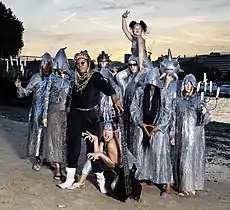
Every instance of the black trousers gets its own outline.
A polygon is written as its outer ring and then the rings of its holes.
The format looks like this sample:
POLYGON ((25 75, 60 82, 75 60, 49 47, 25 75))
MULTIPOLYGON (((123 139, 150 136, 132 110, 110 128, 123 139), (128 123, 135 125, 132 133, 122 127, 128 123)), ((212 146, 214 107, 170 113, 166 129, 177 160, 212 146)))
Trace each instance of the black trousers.
MULTIPOLYGON (((98 135, 97 133, 99 118, 99 111, 98 109, 94 109, 89 111, 80 111, 76 109, 72 109, 68 115, 67 122, 67 167, 72 168, 77 168, 78 166, 78 161, 81 150, 82 132, 86 132, 87 131, 94 135, 98 135)), ((93 146, 94 144, 87 140, 86 145, 87 143, 87 153, 91 153, 95 151, 93 146)))

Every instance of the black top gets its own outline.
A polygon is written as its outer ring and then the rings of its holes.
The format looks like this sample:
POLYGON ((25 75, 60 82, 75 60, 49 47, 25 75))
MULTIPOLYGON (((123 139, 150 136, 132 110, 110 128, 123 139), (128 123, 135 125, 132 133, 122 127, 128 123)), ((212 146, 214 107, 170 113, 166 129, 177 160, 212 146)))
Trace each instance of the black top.
POLYGON ((100 103, 100 95, 101 91, 104 95, 110 96, 117 93, 115 91, 114 89, 110 83, 98 72, 94 72, 85 88, 81 91, 76 91, 76 87, 75 83, 72 91, 72 95, 71 108, 73 109, 78 108, 85 109, 89 109, 94 107, 100 103))

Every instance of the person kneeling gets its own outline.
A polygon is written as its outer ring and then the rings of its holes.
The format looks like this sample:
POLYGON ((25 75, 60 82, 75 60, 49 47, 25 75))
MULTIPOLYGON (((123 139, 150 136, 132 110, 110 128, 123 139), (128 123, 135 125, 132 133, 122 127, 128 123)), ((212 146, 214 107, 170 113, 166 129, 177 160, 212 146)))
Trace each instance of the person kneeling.
POLYGON ((104 123, 103 128, 103 133, 101 142, 99 144, 98 137, 88 132, 84 133, 83 134, 85 138, 86 139, 94 143, 94 153, 91 153, 87 154, 88 159, 87 160, 83 168, 81 177, 80 177, 79 181, 73 184, 71 189, 78 188, 82 188, 85 186, 85 182, 88 175, 92 170, 95 173, 97 180, 98 185, 100 189, 101 193, 107 193, 107 190, 105 186, 105 178, 104 174, 105 170, 110 169, 114 169, 115 165, 119 163, 120 155, 120 146, 114 134, 115 129, 111 121, 108 121, 104 123))

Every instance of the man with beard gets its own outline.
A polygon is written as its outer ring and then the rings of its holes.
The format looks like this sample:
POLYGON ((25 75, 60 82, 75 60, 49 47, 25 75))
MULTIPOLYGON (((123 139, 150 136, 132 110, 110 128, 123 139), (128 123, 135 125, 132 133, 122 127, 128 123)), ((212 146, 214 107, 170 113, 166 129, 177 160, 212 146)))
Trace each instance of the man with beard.
MULTIPOLYGON (((94 135, 97 134, 97 125, 99 121, 100 117, 99 107, 100 101, 100 96, 101 92, 106 95, 111 96, 113 102, 115 106, 118 110, 123 111, 122 106, 115 93, 114 89, 108 81, 99 73, 94 70, 93 62, 91 62, 91 59, 87 51, 82 51, 79 53, 75 54, 74 59, 76 70, 75 82, 72 87, 67 101, 67 105, 70 111, 68 115, 67 124, 67 135, 68 139, 67 144, 68 151, 67 156, 67 165, 66 169, 67 173, 66 181, 58 186, 63 189, 67 188, 69 189, 73 188, 73 184, 75 181, 75 175, 78 164, 78 160, 80 153, 81 147, 82 133, 87 131, 94 135)), ((87 153, 93 153, 93 143, 87 141, 87 153)))
POLYGON ((45 107, 49 105, 45 100, 45 96, 46 90, 50 89, 49 76, 52 70, 52 66, 53 60, 49 53, 45 53, 42 57, 41 64, 39 72, 33 75, 30 80, 26 88, 23 88, 19 79, 16 80, 15 85, 17 88, 17 93, 19 98, 25 97, 32 93, 33 93, 33 101, 30 112, 29 117, 29 132, 27 144, 27 153, 28 157, 36 158, 33 165, 32 169, 39 172, 41 165, 41 161, 40 157, 42 154, 43 132, 43 125, 42 118, 45 107))

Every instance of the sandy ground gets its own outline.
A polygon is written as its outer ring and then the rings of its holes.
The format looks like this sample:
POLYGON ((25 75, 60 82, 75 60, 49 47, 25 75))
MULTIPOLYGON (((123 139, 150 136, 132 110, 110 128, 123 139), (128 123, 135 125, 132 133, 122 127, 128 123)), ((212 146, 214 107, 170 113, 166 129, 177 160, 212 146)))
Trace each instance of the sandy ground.
MULTIPOLYGON (((94 185, 88 182, 85 189, 69 191, 70 190, 62 190, 56 187, 52 179, 52 172, 46 168, 42 168, 40 172, 33 172, 31 169, 31 163, 25 159, 25 143, 27 135, 27 126, 26 121, 28 109, 0 107, 0 144, 0 210, 45 210, 64 209, 68 210, 85 209, 117 209, 121 210, 126 209, 156 209, 161 210, 165 209, 180 210, 230 210, 230 124, 230 109, 226 107, 230 101, 221 100, 221 108, 212 112, 213 120, 218 122, 211 123, 207 129, 207 164, 205 190, 199 193, 198 197, 194 198, 180 198, 175 195, 170 199, 164 199, 159 196, 159 190, 153 186, 146 186, 143 190, 142 200, 139 204, 129 200, 125 204, 103 195, 96 189, 94 185)), ((83 162, 83 156, 80 161, 83 162)))

